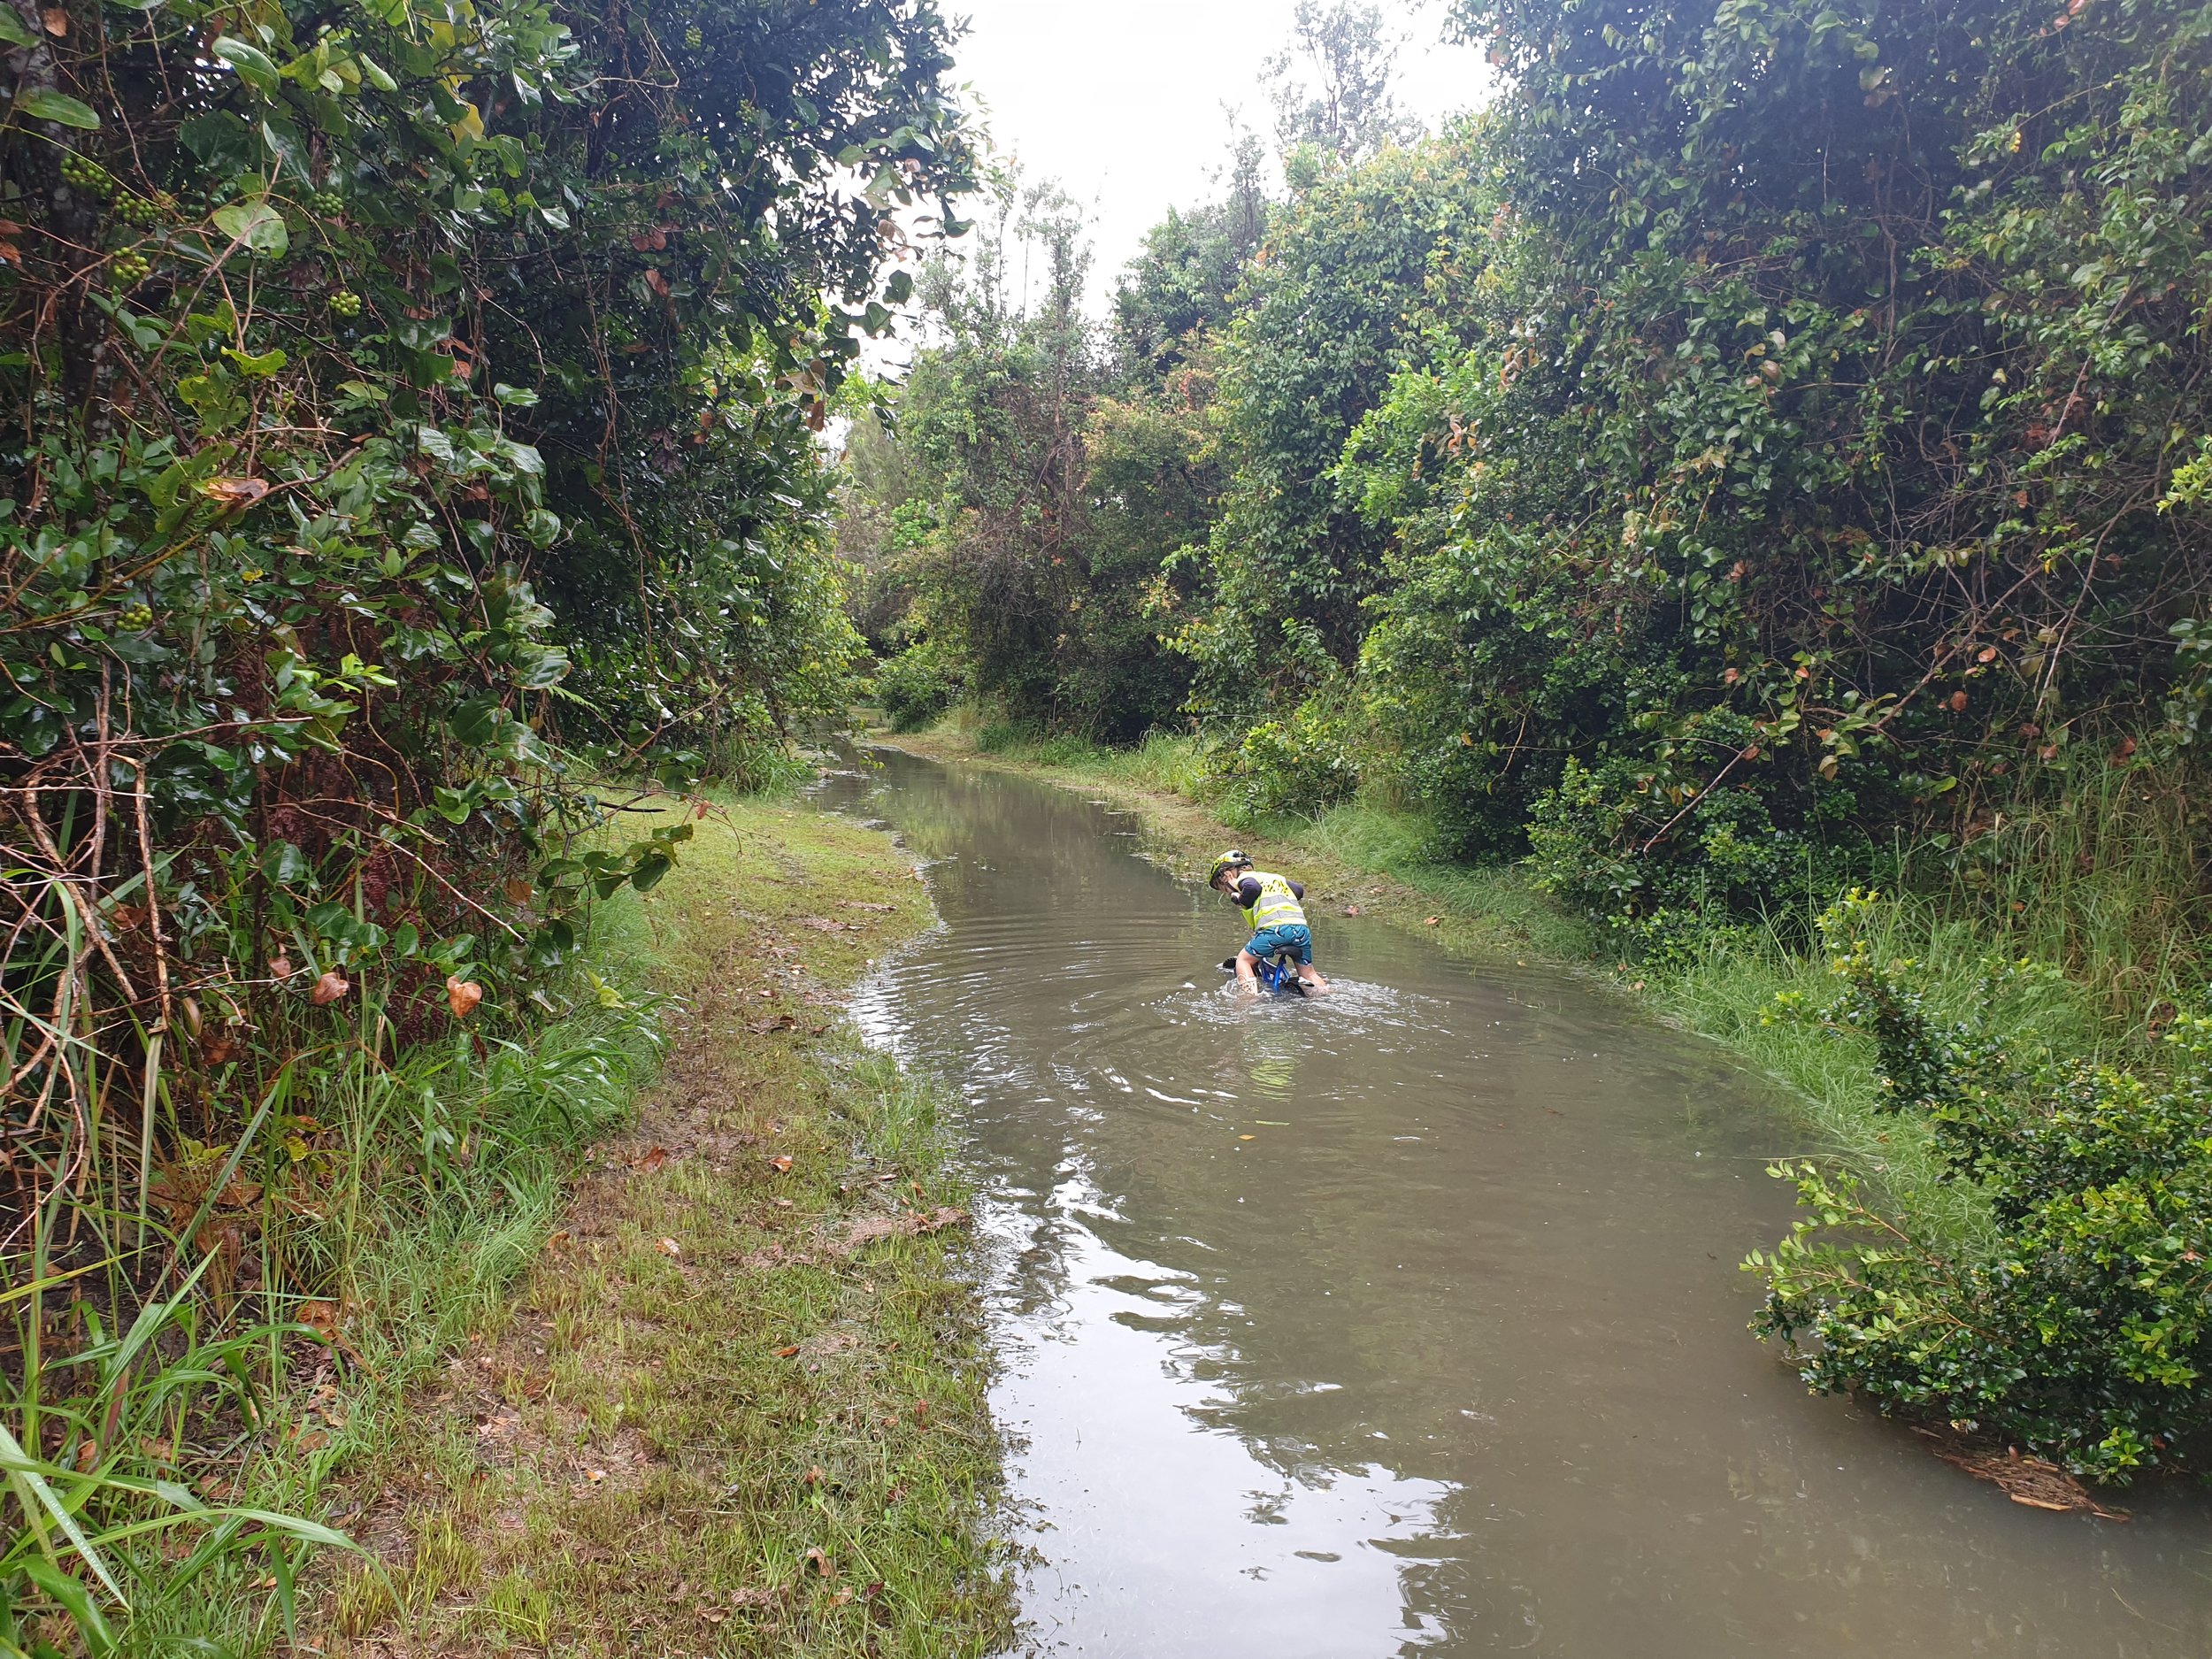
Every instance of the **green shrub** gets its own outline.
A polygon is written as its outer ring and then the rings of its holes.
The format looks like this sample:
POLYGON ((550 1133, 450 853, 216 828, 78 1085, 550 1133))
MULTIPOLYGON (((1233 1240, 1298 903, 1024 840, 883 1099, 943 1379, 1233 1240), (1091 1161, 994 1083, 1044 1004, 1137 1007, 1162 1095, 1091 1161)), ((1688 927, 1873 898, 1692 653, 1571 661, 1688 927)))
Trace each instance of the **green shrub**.
POLYGON ((1238 747, 1219 750, 1214 757, 1215 779, 1232 806, 1256 817, 1293 814, 1315 818, 1357 793, 1362 778, 1361 745, 1347 712, 1348 699, 1340 690, 1308 698, 1286 720, 1270 720, 1249 729, 1238 747))
MULTIPOLYGON (((1847 804, 1849 790, 1825 780, 1815 793, 1816 812, 1809 819, 1778 824, 1770 779, 1755 782, 1752 765, 1718 787, 1662 788, 1649 764, 1621 756, 1588 766, 1570 757, 1556 786, 1537 797, 1528 833, 1535 885, 1611 931, 1617 949, 1641 960, 1681 965, 1695 955, 1698 933, 1756 923, 1778 926, 1796 903, 1803 917, 1852 879, 1863 879, 1877 862, 1872 845, 1860 830, 1836 826, 1818 808, 1823 802, 1847 804)), ((1701 723, 1703 735, 1757 751, 1748 724, 1718 718, 1701 723)))
MULTIPOLYGON (((1766 1275, 1769 1300, 1755 1328, 1784 1340, 1816 1391, 1853 1391, 1884 1409, 2002 1438, 2086 1475, 2114 1481, 2178 1460, 2212 1425, 2212 1015, 2180 1014, 2163 1034, 2155 1067, 2023 1056, 2024 1040, 1996 1041, 1985 1026, 1933 1018, 1914 961, 1880 961, 1868 937, 1878 919, 1874 898, 1856 891, 1821 918, 1840 992, 1818 1017, 1874 1038, 1884 1104, 1928 1119, 1948 1179, 1978 1183, 1987 1197, 2001 1235, 1988 1259, 1962 1262, 1923 1240, 1909 1220, 1884 1213, 1855 1179, 1805 1164, 1780 1166, 1809 1212, 1773 1252, 1754 1254, 1747 1265, 1766 1275)), ((2002 965, 1990 974, 1992 990, 2024 969, 2002 965)), ((1778 1012, 1802 1012, 1803 1000, 1791 996, 1778 1012)))
POLYGON ((965 691, 965 676, 956 654, 935 641, 916 645, 880 665, 876 679, 876 696, 894 732, 918 731, 940 719, 965 691))

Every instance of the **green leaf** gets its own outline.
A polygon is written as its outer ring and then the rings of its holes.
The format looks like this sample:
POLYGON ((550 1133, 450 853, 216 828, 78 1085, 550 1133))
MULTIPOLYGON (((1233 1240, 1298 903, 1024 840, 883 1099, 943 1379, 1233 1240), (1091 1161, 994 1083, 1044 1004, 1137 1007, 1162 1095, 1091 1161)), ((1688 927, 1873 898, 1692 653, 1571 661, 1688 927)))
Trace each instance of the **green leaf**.
POLYGON ((264 95, 272 96, 277 92, 282 74, 273 60, 258 48, 236 36, 226 35, 218 38, 211 50, 215 57, 232 66, 242 80, 264 95))
POLYGON ((241 351, 234 348, 225 348, 224 355, 236 365, 242 373, 252 378, 267 378, 280 372, 288 361, 288 355, 281 348, 273 348, 267 352, 257 355, 241 351))
POLYGON ((471 747, 483 747, 490 743, 511 717, 495 696, 486 694, 465 699, 455 708, 450 725, 459 741, 471 747))
POLYGON ((0 6, 0 42, 11 46, 24 48, 35 46, 37 42, 35 37, 21 21, 12 6, 0 6))
POLYGON ((236 204, 216 210, 211 218, 215 226, 234 242, 242 243, 251 253, 273 258, 282 256, 288 249, 288 234, 282 215, 265 199, 252 203, 236 204))
POLYGON ((14 105, 15 112, 31 119, 46 120, 80 130, 97 130, 101 126, 101 119, 90 107, 77 99, 50 89, 36 88, 18 95, 14 105))
POLYGON ((279 841, 264 848, 260 861, 263 874, 270 881, 280 886, 290 886, 305 880, 312 874, 312 866, 300 848, 289 841, 279 841))
MULTIPOLYGON (((119 1602, 126 1599, 102 1557, 83 1532, 73 1511, 54 1491, 43 1472, 49 1466, 31 1458, 5 1426, 0 1425, 0 1470, 4 1470, 21 1511, 42 1547, 51 1550, 44 1523, 50 1517, 73 1546, 86 1563, 119 1602)), ((214 1260, 213 1251, 205 1259, 214 1260)))
POLYGON ((117 1642, 113 1631, 85 1585, 42 1557, 32 1556, 21 1562, 19 1570, 65 1609, 92 1659, 99 1659, 116 1651, 117 1642))

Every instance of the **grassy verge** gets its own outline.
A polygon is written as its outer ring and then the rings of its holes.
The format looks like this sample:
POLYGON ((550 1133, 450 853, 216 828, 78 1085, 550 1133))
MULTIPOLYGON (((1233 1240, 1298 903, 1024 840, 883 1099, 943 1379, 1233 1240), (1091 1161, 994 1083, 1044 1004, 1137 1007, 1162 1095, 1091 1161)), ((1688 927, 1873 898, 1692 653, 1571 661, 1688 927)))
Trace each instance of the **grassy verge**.
POLYGON ((145 1256, 180 1233, 198 1244, 160 1277, 103 1239, 132 1244, 134 1219, 87 1198, 31 1233, 33 1248, 71 1248, 88 1264, 77 1271, 10 1258, 0 1414, 9 1431, 13 1513, 0 1581, 0 1652, 265 1652, 285 1634, 306 1553, 347 1521, 346 1473, 393 1445, 412 1392, 500 1302, 552 1228, 585 1146, 624 1120, 657 1056, 649 1010, 617 996, 597 997, 580 977, 572 1007, 550 997, 526 1020, 482 1018, 391 1063, 377 1053, 385 1001, 362 995, 357 1031, 295 1058, 265 1095, 252 1129, 232 1147, 179 1138, 155 1163, 145 1256))
MULTIPOLYGON (((1942 1179, 1926 1125, 1881 1111, 1870 1042, 1807 1023, 1766 1018, 1782 992, 1827 995, 1827 965, 1770 935, 1741 931, 1713 936, 1688 962, 1667 971, 1604 959, 1597 930, 1555 905, 1518 867, 1477 867, 1437 862, 1424 851, 1427 837, 1417 818, 1362 802, 1343 805, 1315 817, 1236 821, 1211 795, 1195 742, 1156 736, 1137 749, 1113 751, 1069 739, 1026 739, 952 718, 925 733, 876 737, 915 754, 1029 773, 1142 813, 1164 856, 1197 872, 1226 844, 1240 843, 1259 861, 1296 872, 1323 905, 1357 904, 1363 915, 1431 935, 1448 949, 1475 956, 1540 961, 1578 971, 1594 987, 1673 1025, 1719 1041, 1783 1085, 1809 1139, 1801 1152, 1837 1156, 1877 1184, 1928 1238, 1966 1257, 1980 1257, 1993 1242, 1986 1204, 1971 1187, 1942 1179)), ((1904 915, 1894 949, 1957 970, 1942 976, 1962 1001, 1976 995, 1980 947, 1962 932, 1904 915)), ((2093 1020, 2060 989, 2047 988, 2039 999, 2004 1011, 2012 1027, 2044 1043, 2093 1041, 2093 1020)))
POLYGON ((590 1171, 517 1297, 477 1331, 355 1485, 377 1564, 348 1572, 326 1598, 325 1650, 375 1653, 962 1655, 992 1652, 1010 1630, 1010 1594, 983 1525, 999 1455, 985 1400, 989 1361, 957 1256, 965 1193, 946 1163, 934 1094, 837 1033, 839 992, 885 949, 928 922, 926 894, 886 838, 795 807, 749 803, 703 820, 682 864, 637 906, 635 946, 667 1000, 670 1055, 631 1134, 595 1149, 590 1171))

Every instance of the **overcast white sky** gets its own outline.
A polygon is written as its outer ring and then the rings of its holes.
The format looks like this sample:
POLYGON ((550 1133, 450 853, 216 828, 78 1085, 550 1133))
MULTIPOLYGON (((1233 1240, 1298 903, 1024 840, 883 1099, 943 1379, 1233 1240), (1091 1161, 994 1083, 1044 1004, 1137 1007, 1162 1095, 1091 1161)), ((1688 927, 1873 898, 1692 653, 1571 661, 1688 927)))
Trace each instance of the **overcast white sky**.
MULTIPOLYGON (((955 50, 957 79, 970 84, 985 104, 994 144, 1018 157, 1028 178, 1054 177, 1095 213, 1094 296, 1111 294, 1114 274, 1136 252, 1144 232, 1171 206, 1191 206, 1210 197, 1210 176, 1227 161, 1231 131, 1223 104, 1241 108, 1245 120, 1271 144, 1272 111, 1261 80, 1262 61, 1288 42, 1296 0, 947 0, 946 12, 972 25, 955 50)), ((1401 103, 1426 121, 1480 104, 1487 96, 1488 69, 1480 50, 1441 42, 1441 1, 1381 0, 1412 38, 1399 58, 1401 103)))

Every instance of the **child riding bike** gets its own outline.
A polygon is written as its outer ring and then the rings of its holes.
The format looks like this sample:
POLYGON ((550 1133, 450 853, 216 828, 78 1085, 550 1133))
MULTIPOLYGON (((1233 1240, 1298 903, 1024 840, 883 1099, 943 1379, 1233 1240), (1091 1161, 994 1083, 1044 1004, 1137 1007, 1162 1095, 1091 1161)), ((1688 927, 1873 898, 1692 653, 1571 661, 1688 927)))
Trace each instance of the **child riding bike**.
POLYGON ((1260 964, 1286 954, 1294 961, 1302 988, 1310 993, 1326 993, 1330 986, 1313 966, 1310 933, 1302 902, 1305 892, 1302 885, 1280 875, 1257 871, 1244 852, 1232 849, 1213 863, 1209 886, 1235 899, 1254 935, 1234 960, 1240 987, 1257 992, 1260 964))

